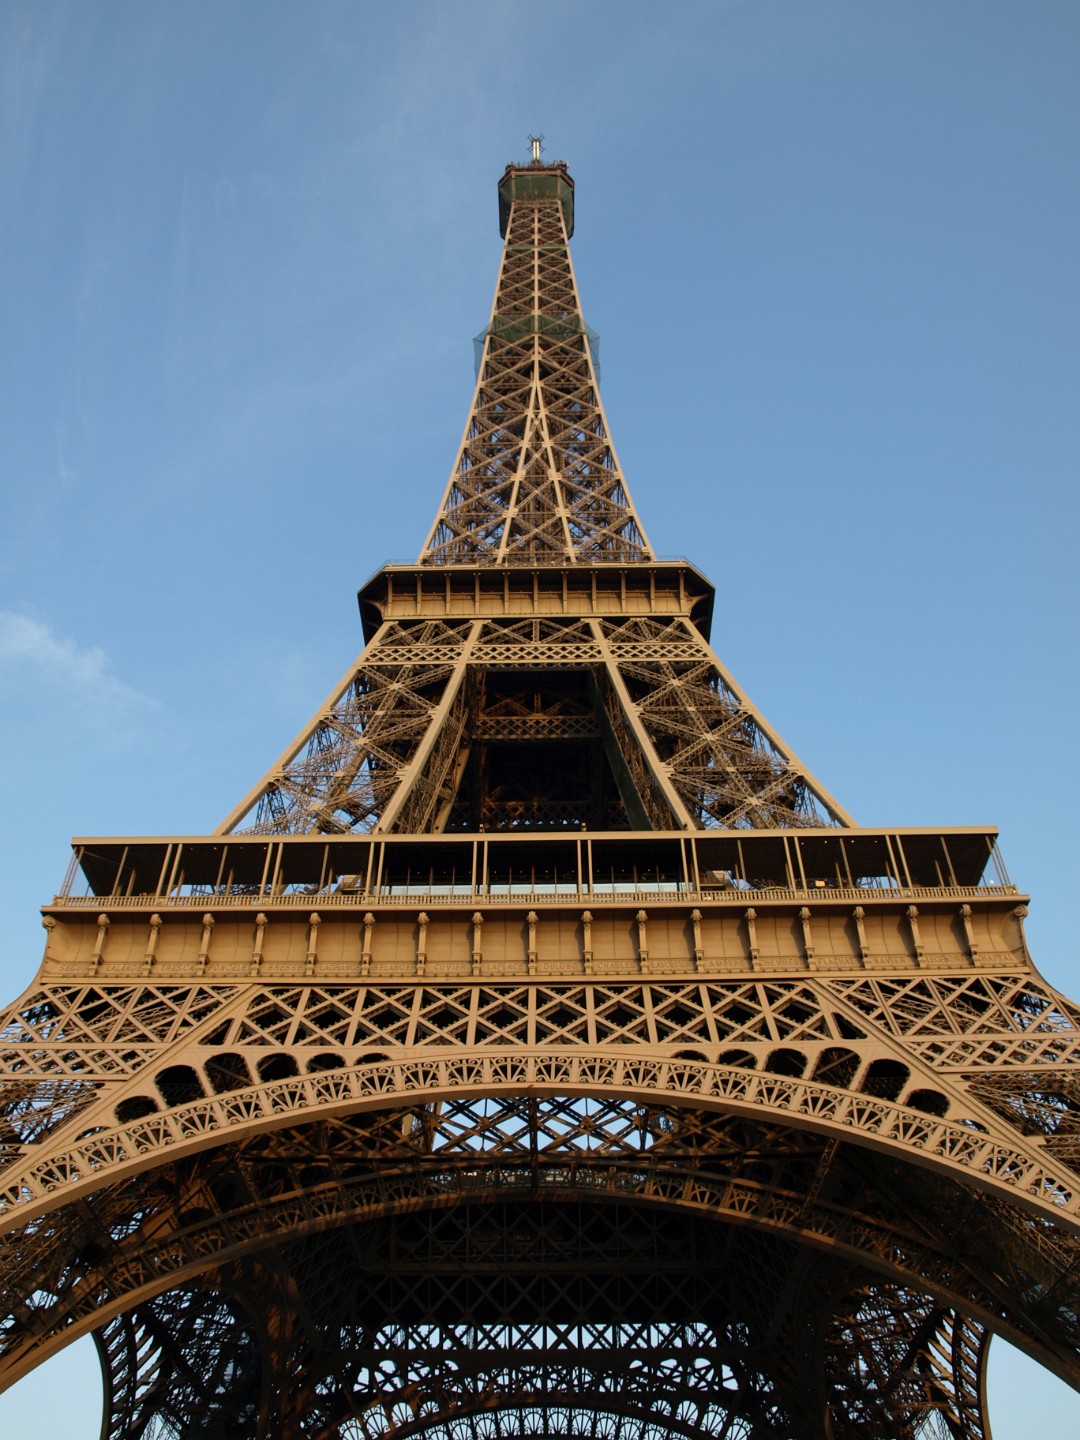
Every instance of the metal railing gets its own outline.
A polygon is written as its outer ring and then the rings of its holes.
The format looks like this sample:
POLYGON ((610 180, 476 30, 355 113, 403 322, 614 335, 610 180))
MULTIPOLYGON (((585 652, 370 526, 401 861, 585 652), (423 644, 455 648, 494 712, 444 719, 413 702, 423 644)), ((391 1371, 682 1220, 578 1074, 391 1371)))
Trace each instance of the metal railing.
POLYGON ((384 907, 529 907, 564 904, 569 900, 608 907, 651 904, 727 906, 766 902, 845 902, 1009 898, 1020 893, 1014 885, 873 888, 867 887, 828 888, 782 887, 692 890, 673 884, 613 891, 609 886, 590 889, 521 889, 457 890, 435 887, 409 887, 408 892, 344 890, 271 894, 214 893, 114 896, 58 895, 44 908, 94 911, 157 909, 272 908, 305 909, 384 907))

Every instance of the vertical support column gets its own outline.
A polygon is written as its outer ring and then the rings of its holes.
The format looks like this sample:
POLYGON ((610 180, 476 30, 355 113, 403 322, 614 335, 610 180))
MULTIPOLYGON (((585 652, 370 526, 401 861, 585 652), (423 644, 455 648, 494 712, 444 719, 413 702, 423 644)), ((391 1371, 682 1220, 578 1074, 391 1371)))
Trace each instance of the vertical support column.
POLYGON ((528 934, 527 951, 527 968, 530 976, 536 975, 538 954, 537 947, 537 936, 538 916, 535 911, 529 911, 527 917, 528 934))
POLYGON ((97 924, 97 931, 91 958, 91 973, 96 975, 102 963, 110 925, 110 919, 107 914, 103 913, 98 915, 97 924))
POLYGON ((479 976, 482 972, 482 931, 485 918, 481 912, 477 911, 472 914, 471 921, 473 929, 472 960, 472 972, 474 976, 479 976))
POLYGON ((305 976, 313 976, 316 970, 318 958, 318 940, 321 918, 318 912, 312 912, 309 916, 309 926, 307 947, 305 963, 305 976))
POLYGON ((887 853, 889 857, 892 875, 898 887, 905 887, 905 871, 897 857, 892 842, 892 838, 887 832, 884 837, 887 853))
MULTIPOLYGON (((162 896, 165 892, 165 884, 171 863, 172 853, 172 842, 169 842, 165 847, 162 863, 155 894, 162 896)), ((81 850, 73 858, 77 858, 81 863, 81 850)), ((68 893, 67 889, 62 893, 68 893)))
POLYGON ((375 916, 370 912, 365 912, 363 919, 363 928, 360 973, 364 978, 370 974, 372 952, 373 930, 375 923, 375 916))
POLYGON ((814 948, 811 925, 811 911, 805 906, 799 910, 798 915, 802 928, 804 951, 808 968, 812 968, 814 959, 814 948))
POLYGON ((788 869, 792 868, 791 862, 792 850, 795 854, 795 863, 798 867, 798 875, 792 870, 793 888, 800 890, 810 890, 806 880, 806 869, 802 861, 802 843, 796 836, 792 841, 791 851, 785 844, 785 850, 788 857, 788 869))
POLYGON ((215 923, 215 917, 207 911, 202 918, 202 931, 197 959, 196 972, 199 976, 205 974, 209 960, 212 934, 215 923))
POLYGON ((426 972, 427 944, 427 933, 429 922, 428 913, 421 911, 417 917, 418 929, 416 956, 416 974, 422 977, 426 972))
POLYGON ((163 923, 162 917, 156 913, 150 917, 149 926, 149 931, 144 959, 144 975, 149 976, 152 972, 155 963, 157 946, 161 927, 163 923))
POLYGON ((756 927, 757 914, 755 909, 751 907, 744 912, 744 918, 747 932, 749 953, 752 966, 756 966, 759 958, 759 948, 757 940, 756 927))
POLYGON ((693 893, 697 894, 701 892, 700 869, 696 842, 690 837, 682 842, 689 855, 690 864, 687 873, 689 882, 693 893))
POLYGON ((783 841, 788 887, 793 890, 800 888, 804 890, 808 889, 803 863, 800 843, 798 839, 784 834, 783 841), (793 852, 798 871, 796 875, 796 867, 793 863, 793 852))
POLYGON ((583 940, 583 951, 584 973, 590 976, 593 972, 593 956, 592 929, 593 917, 592 912, 586 909, 582 913, 581 917, 583 940))
POLYGON ((253 977, 259 975, 262 965, 266 930, 268 923, 268 918, 264 912, 258 912, 255 921, 255 934, 251 957, 250 973, 253 977))
POLYGON ((972 909, 970 904, 965 903, 960 906, 959 913, 970 958, 973 963, 977 961, 978 951, 978 945, 975 938, 972 920, 972 909))
POLYGON ((169 875, 166 888, 166 893, 171 895, 175 890, 179 882, 177 877, 179 872, 180 863, 183 850, 183 842, 177 842, 172 868, 169 875))
POLYGON ((865 965, 869 955, 869 948, 867 940, 865 925, 865 911, 863 907, 857 905, 851 913, 854 921, 860 957, 865 965))
POLYGON ((693 943, 693 956, 695 972, 701 973, 704 957, 702 938, 702 912, 696 908, 691 911, 690 919, 692 927, 693 943))
POLYGON ((921 965, 923 960, 924 949, 921 939, 918 917, 919 913, 916 905, 909 905, 906 911, 906 916, 908 920, 916 962, 921 965))
POLYGON ((634 916, 637 927, 639 960, 642 973, 648 973, 649 965, 649 953, 647 933, 647 912, 641 908, 634 916))
POLYGON ((266 847, 265 855, 259 890, 259 894, 260 898, 266 895, 268 888, 268 884, 271 860, 274 849, 273 843, 268 843, 266 847))
POLYGON ((891 840, 891 851, 898 859, 901 867, 900 872, 902 883, 908 889, 914 888, 914 886, 902 840, 899 835, 892 835, 891 840))

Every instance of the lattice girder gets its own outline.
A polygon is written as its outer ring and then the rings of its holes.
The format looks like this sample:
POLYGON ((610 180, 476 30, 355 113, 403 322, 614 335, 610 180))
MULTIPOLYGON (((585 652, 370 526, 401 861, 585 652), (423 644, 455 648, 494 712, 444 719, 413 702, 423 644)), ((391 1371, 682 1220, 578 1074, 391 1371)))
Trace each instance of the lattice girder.
MULTIPOLYGON (((805 1088, 806 1116, 815 1115, 815 1084, 832 1086, 837 1123, 875 1137, 901 1125, 891 1110, 863 1109, 861 1096, 918 1112, 929 1146, 958 1164, 985 1165, 984 1151, 946 1139, 961 1128, 1023 1154, 1036 1144, 1041 1178, 1025 1182, 1037 1192, 1049 1183, 1051 1154, 1070 1162, 1075 1131, 1070 1067, 1080 1049, 1080 1025, 1062 1000, 1032 978, 968 973, 852 982, 841 976, 534 983, 495 981, 195 985, 63 984, 33 991, 6 1019, 0 1073, 6 1076, 11 1160, 27 1172, 60 1164, 65 1145, 85 1128, 113 1130, 119 1114, 160 1112, 162 1073, 187 1064, 200 1115, 226 1103, 216 1094, 264 1079, 270 1046, 292 1054, 291 1070, 360 1065, 354 1098, 385 1093, 386 1078, 362 1062, 399 1066, 426 1051, 443 1063, 474 1055, 492 1063, 525 1050, 549 1049, 560 1067, 602 1054, 621 1066, 637 1056, 655 1066, 649 1085, 683 1094, 681 1071, 707 1078, 693 1080, 698 1092, 770 1106, 770 1087, 787 1078, 805 1088), (61 1088, 55 1103, 43 1094, 29 1107, 21 1098, 27 1075, 52 1076, 61 1088), (989 1090, 984 1068, 967 1060, 990 1049, 1000 1057, 989 1090), (227 1086, 218 1073, 221 1052, 235 1058, 234 1081, 227 1086), (907 994, 913 1020, 897 1000, 907 994)), ((1031 1158, 1018 1168, 1001 1163, 1015 1189, 1031 1158)), ((391 1087, 411 1085, 400 1068, 389 1070, 391 1087)), ((14 1179, 2 1194, 27 1198, 14 1179)), ((1058 1180, 1054 1192, 1066 1193, 1071 1182, 1058 1180)))
MULTIPOLYGON (((284 1248, 282 1255, 297 1283, 298 1314, 292 1351, 264 1345, 292 1390, 307 1390, 298 1434, 370 1436, 450 1433, 483 1436, 486 1415, 508 1436, 546 1433, 545 1419, 578 1406, 603 1428, 569 1433, 707 1436, 785 1433, 779 1389, 799 1408, 791 1365, 777 1354, 762 1313, 766 1294, 782 1305, 790 1288, 791 1256, 748 1236, 736 1252, 700 1226, 675 1225, 657 1212, 547 1204, 540 1210, 520 1204, 459 1208, 414 1218, 389 1229, 376 1223, 351 1231, 345 1244, 320 1236, 284 1248), (752 1289, 759 1309, 734 1317, 731 1294, 752 1289), (757 1342, 747 1345, 747 1328, 757 1330, 757 1342), (312 1388, 311 1373, 327 1377, 312 1388)), ((241 1283, 266 1294, 262 1312, 272 1313, 276 1282, 260 1276, 257 1263, 245 1267, 241 1283)), ((192 1312, 213 1301, 192 1294, 192 1312)), ((822 1294, 838 1290, 836 1268, 822 1294)))
MULTIPOLYGON (((26 1258, 28 1236, 41 1257, 32 1271, 3 1269, 24 1288, 7 1298, 14 1324, 8 1335, 12 1373, 36 1362, 42 1335, 50 1345, 234 1255, 278 1241, 286 1234, 422 1201, 438 1204, 511 1186, 620 1196, 699 1210, 734 1223, 779 1229, 940 1297, 1022 1342, 1075 1381, 1068 1289, 1058 1289, 1055 1315, 1035 1320, 1013 1297, 1040 1294, 1078 1248, 1061 1214, 1050 1230, 1036 1231, 1015 1212, 1046 1192, 1045 1170, 959 1130, 951 1158, 963 1157, 925 1233, 912 1234, 911 1217, 934 1189, 924 1175, 887 1222, 888 1193, 861 1208, 847 1191, 874 1175, 912 1171, 912 1149, 936 1128, 925 1117, 861 1097, 850 1104, 847 1117, 896 1113, 889 1173, 879 1161, 849 1168, 858 1153, 828 1140, 824 1086, 810 1087, 771 1074, 757 1082, 771 1110, 728 1088, 718 1110, 702 1109, 702 1086, 687 1085, 697 1067, 683 1063, 665 1098, 642 1058, 621 1066, 604 1057, 582 1062, 568 1094, 564 1083, 575 1071, 540 1053, 532 1066, 492 1056, 437 1061, 429 1055, 402 1067, 397 1095, 432 1097, 421 1111, 362 1111, 353 1087, 363 1071, 325 1070, 225 1093, 200 1106, 175 1093, 170 1111, 109 1134, 100 1131, 68 1159, 59 1158, 18 1183, 23 1197, 46 1188, 47 1198, 24 1206, 29 1226, 8 1236, 26 1258), (284 1202, 253 1192, 252 1162, 269 1144, 278 1176, 283 1163, 299 1164, 306 1178, 286 1183, 284 1202), (945 1216, 982 1236, 965 1279, 956 1253, 939 1249, 945 1216), (102 1234, 117 1242, 112 1265, 71 1269, 73 1235, 99 1255, 102 1234), (221 1183, 236 1191, 231 1174, 243 1179, 239 1211, 223 1214, 221 1183), (93 1184, 79 1178, 92 1154, 112 1164, 93 1184), (145 1235, 145 1222, 164 1202, 168 1224, 145 1235), (176 1197, 192 1208, 194 1221, 187 1239, 176 1197), (580 1080, 589 1068, 603 1083, 591 1092, 580 1080), (336 1144, 320 1120, 339 1115, 336 1144), (1005 1282, 993 1279, 1005 1254, 1012 1256, 1005 1282), (63 1280, 50 1256, 68 1256, 63 1280), (638 1090, 639 1101, 601 1099, 638 1090), (311 1202, 297 1211, 298 1190, 311 1202)), ((391 1066, 364 1066, 380 1108, 392 1103, 391 1066)), ((174 1086, 186 1083, 175 1067, 166 1068, 174 1086)), ((944 1169, 940 1152, 929 1162, 944 1169)))
MULTIPOLYGON (((465 1137, 458 1148, 466 1167, 448 1171, 450 1157, 429 1147, 431 1111, 413 1111, 409 1127, 394 1113, 358 1133, 387 1154, 412 1150, 414 1159, 348 1184, 349 1168, 356 1166, 357 1132, 347 1126, 343 1134, 283 1131, 217 1165, 207 1163, 146 1173, 122 1192, 106 1192, 81 1211, 74 1234, 57 1234, 53 1243, 85 1245, 99 1257, 101 1233, 125 1236, 107 1274, 102 1267, 83 1284, 73 1275, 56 1287, 60 1298, 50 1309, 63 1310, 72 1329, 82 1329, 216 1265, 227 1267, 253 1248, 280 1247, 290 1234, 316 1233, 369 1216, 413 1210, 426 1191, 428 1206, 495 1201, 509 1193, 596 1203, 606 1195, 627 1200, 637 1193, 657 1203, 779 1235, 787 1233, 794 1242, 826 1245, 833 1280, 841 1263, 881 1268, 896 1281, 908 1264, 908 1284, 948 1293, 1010 1335, 1017 1320, 1007 1284, 990 1294, 977 1271, 963 1278, 935 1235, 944 1223, 972 1225, 972 1199, 949 1189, 919 1228, 912 1223, 919 1208, 910 1206, 883 1230, 879 1213, 884 1198, 871 1164, 849 1173, 843 1184, 867 1194, 861 1206, 846 1195, 843 1221, 832 1204, 808 1206, 797 1166, 820 1167, 821 1147, 791 1151, 782 1131, 721 1125, 711 1140, 718 1185, 698 1168, 688 1191, 687 1153, 668 1178, 641 1175, 641 1160, 613 1171, 610 1153, 591 1162, 578 1141, 538 1163, 518 1160, 519 1178, 505 1156, 486 1162, 465 1137), (164 1205, 168 1232, 156 1235, 145 1219, 164 1205), (777 1170, 774 1190, 758 1177, 770 1152, 777 1170), (111 1287, 141 1278, 140 1292, 123 1299, 111 1287), (416 1147, 429 1156, 430 1179, 417 1166, 416 1147), (141 1231, 122 1219, 132 1208, 142 1219, 141 1231), (565 1154, 576 1154, 573 1178, 568 1177, 565 1154), (182 1221, 185 1206, 193 1215, 189 1232, 182 1221), (739 1156, 747 1178, 737 1180, 739 1156), (873 1243, 867 1229, 881 1232, 873 1243)), ((564 1255, 571 1292, 580 1301, 570 1257, 564 1255)), ((463 1283, 469 1267, 457 1267, 451 1284, 463 1283)), ((15 1307, 16 1326, 26 1312, 15 1307)), ((620 1126, 626 1112, 615 1110, 620 1126)))
MULTIPOLYGON (((38 1270, 23 1277, 32 1294, 72 1242, 64 1216, 127 1196, 94 1233, 127 1234, 130 1214, 154 1208, 140 1176, 148 1160, 165 1177, 175 1165, 231 1169, 229 1144, 261 1144, 283 1124, 297 1136, 318 1116, 343 1118, 430 1096, 410 1131, 437 1166, 454 1150, 467 1156, 473 1194, 480 1160, 511 1183, 518 1168, 529 1187, 566 1172, 562 1154, 574 1154, 573 1182, 602 1188, 700 1208, 736 1224, 795 1226, 796 1238, 881 1268, 898 1284, 936 1294, 945 1310, 977 1315, 1071 1377, 1068 1338, 1008 1308, 1012 1295, 1036 1296, 1072 1266, 1076 1244, 1062 1228, 1074 1206, 1070 1106, 1045 1107, 1080 1042, 1076 1014, 1029 972, 1003 975, 966 971, 954 974, 536 981, 148 985, 95 980, 38 988, 8 1014, 0 1062, 14 1082, 30 1068, 80 1087, 77 1117, 64 1099, 12 1115, 17 1143, 6 1196, 30 1221, 9 1243, 42 1247, 38 1270), (998 1250, 1014 1254, 1003 1286, 986 1257, 959 1293, 947 1260, 916 1245, 907 1269, 896 1270, 897 1238, 877 1212, 852 1227, 849 1198, 833 1213, 838 1161, 853 1140, 892 1155, 900 1172, 924 1175, 909 1188, 916 1201, 927 1192, 925 1163, 958 1177, 966 1226, 987 1226, 998 1250), (751 1119, 789 1137, 773 1193, 760 1180, 733 1189, 730 1169, 745 1148, 716 1129, 751 1119), (1023 1121, 968 1081, 982 1073, 967 1057, 987 1051, 1013 1056, 1014 1093, 1023 1094, 1041 1055, 1043 1071, 1023 1121), (727 1170, 719 1186, 687 1161, 686 1140, 704 1134, 727 1170), (1016 1205, 1044 1208, 1051 1226, 1035 1230, 1016 1205), (800 1135, 805 1160, 794 1162, 789 1138, 800 1135), (672 1104, 683 1119, 675 1126, 662 1118, 672 1104), (945 1099, 948 1119, 931 1113, 945 1099)), ((235 1215, 217 1237, 201 1223, 190 1243, 123 1259, 129 1279, 141 1287, 177 1283, 271 1238, 241 1237, 235 1215)), ((381 1178, 365 1177, 334 1210, 338 1181, 304 1220, 289 1210, 286 1224, 334 1223, 333 1216, 416 1202, 389 1154, 381 1178)), ((106 1294, 73 1273, 69 1321, 83 1329, 106 1314, 106 1294)), ((437 1172, 424 1204, 446 1199, 447 1171, 437 1172)), ((41 1324, 14 1299, 11 1312, 37 1332, 41 1324)), ((40 1357, 33 1343, 11 1358, 22 1367, 40 1357)), ((119 1315, 140 1302, 138 1290, 113 1302, 119 1315)), ((324 1139, 307 1158, 334 1153, 324 1139)), ((401 1121, 392 1117, 388 1134, 401 1138, 401 1121)))
POLYGON ((589 331, 584 323, 570 259, 566 218, 558 198, 517 197, 510 207, 504 252, 470 417, 440 511, 420 557, 423 564, 574 564, 595 559, 638 561, 650 558, 648 543, 625 486, 601 405, 589 331))
MULTIPOLYGON (((802 827, 849 823, 845 812, 781 743, 725 673, 700 633, 684 620, 597 620, 586 616, 515 619, 387 621, 332 696, 273 769, 221 827, 263 833, 378 831, 437 833, 447 825, 475 738, 514 739, 511 726, 500 729, 476 707, 485 676, 495 671, 520 671, 525 683, 549 670, 586 676, 595 698, 593 721, 617 769, 625 766, 624 805, 643 827, 802 827)), ((565 817, 542 828, 608 828, 583 797, 573 797, 565 817)), ((470 817, 492 829, 503 828, 493 815, 470 817)))

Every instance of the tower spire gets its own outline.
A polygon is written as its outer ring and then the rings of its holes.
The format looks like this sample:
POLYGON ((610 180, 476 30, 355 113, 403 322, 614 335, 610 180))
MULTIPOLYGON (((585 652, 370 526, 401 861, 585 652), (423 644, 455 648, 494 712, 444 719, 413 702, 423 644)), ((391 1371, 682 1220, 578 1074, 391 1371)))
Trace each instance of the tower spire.
POLYGON ((651 550, 625 484, 599 394, 596 335, 584 322, 568 245, 574 229, 574 183, 564 162, 544 163, 540 157, 542 136, 530 136, 534 156, 528 165, 508 165, 499 185, 500 227, 505 243, 490 319, 486 327, 476 389, 464 436, 436 519, 419 558, 424 565, 497 564, 522 565, 649 560, 651 550))

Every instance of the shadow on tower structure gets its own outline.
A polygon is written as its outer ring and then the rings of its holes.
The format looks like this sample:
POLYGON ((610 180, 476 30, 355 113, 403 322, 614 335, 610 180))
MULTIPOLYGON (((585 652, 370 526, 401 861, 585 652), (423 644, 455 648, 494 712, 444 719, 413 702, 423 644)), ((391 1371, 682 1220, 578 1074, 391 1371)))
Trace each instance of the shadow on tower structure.
POLYGON ((996 1332, 1080 1387, 1080 1012, 1041 980, 1024 946, 1025 899, 1003 873, 993 830, 859 828, 758 713, 709 646, 713 588, 693 565, 654 556, 610 440, 570 257, 575 188, 566 166, 533 157, 498 182, 503 256, 464 439, 418 563, 385 565, 359 592, 366 648, 297 740, 211 836, 77 839, 69 877, 43 912, 48 941, 37 979, 4 1014, 0 1064, 0 1382, 11 1383, 75 1337, 93 1331, 106 1375, 103 1440, 236 1437, 240 1440, 669 1440, 978 1440, 989 1435, 983 1388, 988 1337, 996 1332))

